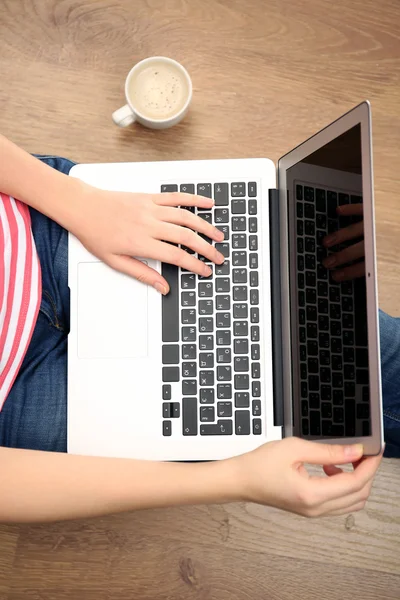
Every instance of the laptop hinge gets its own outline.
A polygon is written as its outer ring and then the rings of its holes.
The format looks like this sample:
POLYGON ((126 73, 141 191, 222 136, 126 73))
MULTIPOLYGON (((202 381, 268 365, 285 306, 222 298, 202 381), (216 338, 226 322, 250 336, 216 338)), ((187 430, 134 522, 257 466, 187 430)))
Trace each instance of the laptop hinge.
POLYGON ((272 328, 272 352, 273 374, 273 388, 274 426, 284 426, 283 404, 284 400, 283 389, 283 361, 282 356, 281 297, 280 254, 280 220, 279 193, 278 189, 269 189, 270 256, 271 288, 272 328))

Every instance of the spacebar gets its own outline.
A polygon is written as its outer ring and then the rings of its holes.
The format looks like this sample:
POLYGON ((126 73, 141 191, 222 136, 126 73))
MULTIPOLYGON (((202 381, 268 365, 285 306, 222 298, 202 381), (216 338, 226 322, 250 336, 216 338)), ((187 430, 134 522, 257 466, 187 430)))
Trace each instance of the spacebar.
POLYGON ((170 288, 170 292, 165 296, 162 297, 162 342, 175 342, 179 341, 179 306, 178 271, 178 267, 166 263, 162 263, 162 274, 169 284, 170 288))

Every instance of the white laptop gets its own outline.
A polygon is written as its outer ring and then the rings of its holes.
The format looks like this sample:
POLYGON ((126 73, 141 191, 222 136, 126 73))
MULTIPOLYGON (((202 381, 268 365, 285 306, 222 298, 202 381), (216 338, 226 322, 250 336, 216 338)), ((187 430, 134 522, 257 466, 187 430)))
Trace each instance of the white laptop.
POLYGON ((69 239, 69 282, 71 297, 71 328, 68 355, 68 452, 81 454, 148 459, 189 461, 221 459, 246 452, 268 441, 294 435, 313 440, 343 443, 362 441, 366 454, 378 454, 383 446, 372 171, 370 105, 364 102, 281 158, 276 168, 270 159, 254 159, 76 165, 70 175, 102 189, 152 193, 177 190, 214 197, 216 206, 210 211, 196 210, 199 215, 223 230, 226 238, 219 247, 226 257, 224 265, 213 265, 213 274, 207 279, 151 259, 146 262, 166 276, 172 290, 165 298, 155 290, 110 269, 91 254, 71 235, 69 239), (320 262, 331 252, 346 249, 346 243, 327 252, 322 242, 326 235, 357 221, 360 217, 338 217, 336 206, 363 203, 365 257, 356 258, 361 276, 338 284, 320 262))

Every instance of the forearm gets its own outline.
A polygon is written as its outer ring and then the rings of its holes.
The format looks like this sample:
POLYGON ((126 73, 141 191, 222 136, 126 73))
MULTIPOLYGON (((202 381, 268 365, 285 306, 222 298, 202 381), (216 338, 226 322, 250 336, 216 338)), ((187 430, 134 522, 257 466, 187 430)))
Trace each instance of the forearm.
POLYGON ((236 460, 230 460, 211 463, 186 464, 89 457, 35 451, 0 448, 0 522, 24 522, 49 521, 97 516, 112 513, 142 509, 187 504, 221 503, 242 500, 240 478, 236 460))
POLYGON ((4 137, 0 135, 0 192, 10 195, 18 199, 48 216, 62 225, 67 226, 70 213, 78 203, 84 186, 80 181, 58 172, 29 154, 4 137))

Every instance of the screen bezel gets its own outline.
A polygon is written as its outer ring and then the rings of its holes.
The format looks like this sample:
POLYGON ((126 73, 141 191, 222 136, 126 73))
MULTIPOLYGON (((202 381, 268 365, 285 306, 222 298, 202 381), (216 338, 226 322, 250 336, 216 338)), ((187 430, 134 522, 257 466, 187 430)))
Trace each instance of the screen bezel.
MULTIPOLYGON (((283 156, 278 162, 278 183, 281 212, 281 249, 282 303, 282 328, 283 340, 291 342, 290 319, 289 254, 287 200, 287 170, 359 123, 361 127, 362 175, 366 278, 370 384, 371 436, 365 437, 333 439, 324 438, 320 441, 332 443, 362 443, 364 447, 364 454, 377 455, 382 451, 383 437, 380 361, 378 306, 374 213, 371 117, 370 103, 365 101, 283 156)), ((285 377, 284 394, 285 434, 293 435, 292 408, 294 400, 291 377, 285 377)), ((291 373, 291 343, 287 344, 283 343, 284 354, 283 359, 284 373, 291 373)))

